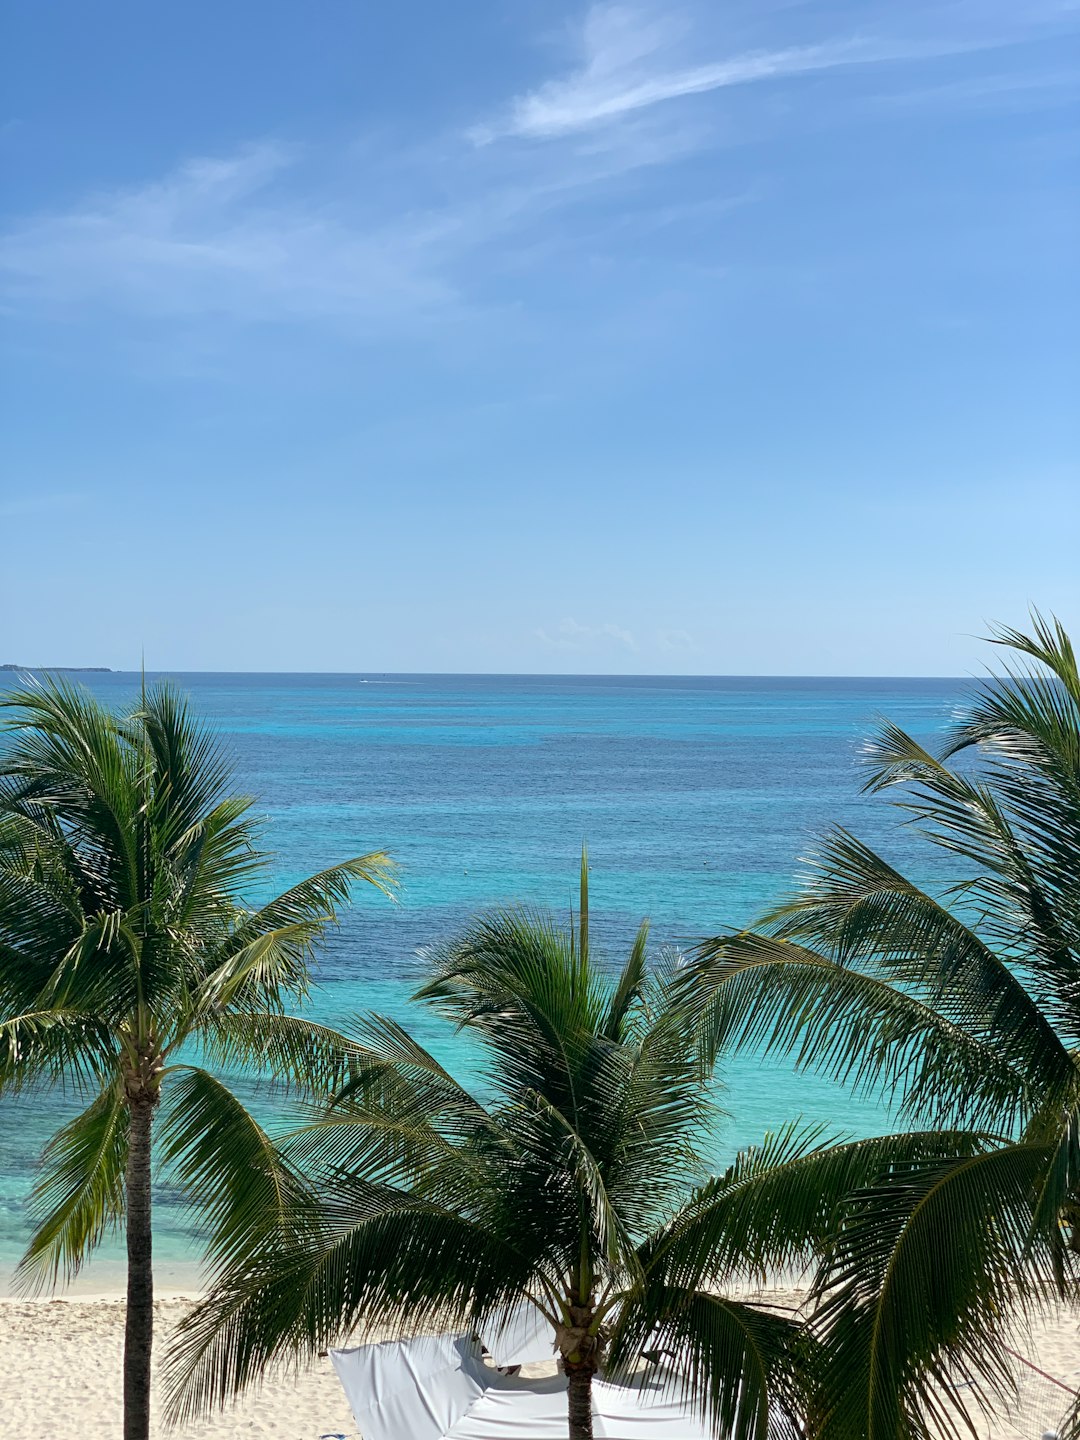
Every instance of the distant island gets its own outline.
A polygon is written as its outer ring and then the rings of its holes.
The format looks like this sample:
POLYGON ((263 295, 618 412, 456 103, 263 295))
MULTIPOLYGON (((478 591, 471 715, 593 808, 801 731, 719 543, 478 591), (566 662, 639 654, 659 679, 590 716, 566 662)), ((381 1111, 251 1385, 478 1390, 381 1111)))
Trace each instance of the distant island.
POLYGON ((99 666, 33 666, 10 663, 2 663, 0 667, 0 672, 41 671, 47 671, 63 673, 114 673, 109 667, 99 666))

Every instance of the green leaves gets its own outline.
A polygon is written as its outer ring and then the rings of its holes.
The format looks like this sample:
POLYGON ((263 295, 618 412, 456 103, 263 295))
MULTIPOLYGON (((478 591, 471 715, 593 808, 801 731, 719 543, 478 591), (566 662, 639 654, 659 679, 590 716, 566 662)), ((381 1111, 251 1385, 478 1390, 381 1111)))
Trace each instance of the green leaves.
POLYGON ((1007 1326, 1078 1283, 1073 1233, 1080 1210, 1080 694, 1075 652, 1060 625, 1035 618, 1032 635, 999 634, 1017 658, 977 692, 938 753, 887 723, 867 750, 870 792, 890 795, 943 863, 941 885, 918 885, 851 833, 831 831, 810 859, 799 892, 750 932, 703 942, 687 967, 651 966, 644 923, 619 971, 606 970, 589 935, 588 855, 582 850, 579 912, 564 926, 545 913, 506 908, 477 918, 457 940, 432 950, 417 1001, 469 1034, 482 1058, 482 1102, 392 1020, 368 1016, 345 1034, 285 1014, 288 999, 306 994, 314 951, 359 882, 393 894, 393 866, 379 851, 320 872, 252 911, 242 893, 267 865, 246 798, 231 795, 217 742, 165 688, 119 719, 65 684, 22 693, 0 775, 0 1086, 71 1079, 102 1092, 52 1143, 36 1199, 40 1222, 24 1273, 44 1279, 72 1271, 123 1207, 124 1069, 164 1065, 161 1158, 197 1213, 213 1268, 213 1291, 184 1327, 169 1380, 173 1412, 185 1416, 227 1399, 280 1356, 309 1354, 358 1323, 402 1330, 431 1325, 472 1326, 528 1297, 569 1332, 610 1341, 610 1367, 629 1373, 648 1347, 668 1350, 692 1400, 733 1440, 784 1440, 809 1430, 819 1440, 918 1440, 971 1433, 971 1407, 989 1406, 1008 1383, 1007 1326), (731 1045, 751 1046, 889 1097, 911 1132, 841 1142, 793 1126, 744 1153, 723 1175, 706 1178, 700 1152, 715 1111, 714 1061, 731 1045), (178 1061, 185 1044, 221 1067, 260 1061, 305 1104, 292 1134, 269 1136, 216 1076, 178 1061), (731 1292, 787 1267, 813 1271, 816 1311, 804 1324, 731 1292))
POLYGON ((282 1154, 233 1093, 222 1082, 204 1070, 181 1065, 170 1075, 159 1134, 160 1153, 167 1175, 184 1193, 205 1243, 207 1260, 213 1269, 224 1270, 271 1233, 275 1239, 304 1224, 309 1192, 282 1154))
POLYGON ((697 1190, 664 1228, 649 1239, 640 1257, 648 1275, 686 1286, 762 1283, 777 1270, 804 1273, 827 1252, 845 1224, 852 1197, 889 1180, 908 1175, 922 1166, 984 1151, 990 1140, 964 1132, 899 1133, 860 1140, 829 1140, 820 1129, 792 1126, 766 1137, 761 1144, 743 1151, 729 1169, 697 1190))
POLYGON ((611 1368, 629 1381, 642 1350, 662 1351, 681 1393, 707 1416, 717 1435, 730 1440, 799 1440, 806 1434, 801 1421, 806 1412, 809 1341, 794 1317, 773 1313, 763 1307, 712 1292, 652 1285, 637 1304, 627 1305, 615 1329, 611 1350, 611 1368))
POLYGON ((199 978, 194 1003, 198 1011, 213 1012, 237 1005, 267 1009, 287 996, 302 998, 307 992, 314 949, 336 917, 336 907, 347 902, 357 879, 372 885, 388 896, 394 893, 393 863, 381 851, 350 860, 307 879, 253 913, 234 910, 228 934, 216 950, 207 956, 204 972, 199 978))
POLYGON ((58 1008, 33 1011, 0 1019, 0 1088, 13 1092, 45 1082, 78 1089, 99 1084, 115 1072, 116 1058, 111 1031, 93 1015, 58 1008))
POLYGON ((614 1043, 626 1037, 627 1023, 644 992, 647 975, 647 952, 649 925, 647 920, 642 922, 616 987, 611 997, 603 1026, 603 1034, 614 1043))
POLYGON ((699 1020, 705 1054, 711 1061, 726 1047, 740 1045, 794 1058, 799 1067, 813 1067, 858 1090, 887 1094, 906 1116, 947 1126, 957 1121, 1005 1128, 1022 1119, 1030 1104, 1026 1058, 1034 1053, 1048 1077, 1059 1077, 1067 1060, 1051 1029, 1009 972, 998 992, 975 992, 956 985, 943 1012, 921 997, 910 981, 901 989, 869 964, 855 970, 790 940, 767 935, 739 934, 707 941, 679 981, 688 1009, 699 1020), (1013 997, 1018 998, 1014 1043, 1007 1034, 997 1036, 983 1017, 992 1005, 1000 1018, 1013 997), (1048 1052, 1037 1048, 1039 1033, 1046 1031, 1053 1045, 1048 1052), (965 1005, 979 1020, 969 1028, 961 1022, 965 1005), (1011 1064, 1010 1051, 1020 1058, 1011 1064))
POLYGON ((844 1440, 855 1432, 871 1440, 968 1434, 963 1394, 988 1412, 996 1395, 1009 1392, 1011 1368, 1003 1346, 1018 1317, 1033 1312, 1050 1297, 1050 1254, 1045 1240, 1032 1250, 1031 1197, 1049 1158, 1046 1146, 1008 1145, 953 1159, 926 1161, 864 1190, 845 1219, 823 1287, 826 1301, 815 1320, 815 1330, 825 1343, 823 1440, 844 1440))
POLYGON ((33 1288, 54 1284, 58 1278, 72 1279, 106 1231, 121 1224, 124 1208, 124 1181, 127 1150, 128 1115, 119 1086, 114 1083, 100 1093, 87 1109, 57 1132, 44 1151, 41 1174, 31 1195, 30 1208, 37 1225, 17 1273, 21 1282, 33 1288))
POLYGON ((294 1230, 257 1251, 186 1319, 170 1356, 167 1388, 169 1412, 174 1419, 188 1418, 226 1402, 259 1377, 277 1355, 310 1356, 361 1321, 401 1329, 465 1325, 486 1308, 497 1309, 521 1275, 514 1254, 476 1224, 435 1205, 383 1187, 343 1182, 325 1214, 323 1228, 302 1238, 294 1230))
POLYGON ((85 689, 53 677, 0 698, 0 707, 13 713, 8 728, 10 737, 0 769, 0 807, 41 825, 50 820, 81 855, 83 876, 93 889, 97 908, 125 906, 138 900, 140 873, 137 817, 140 803, 138 755, 125 741, 114 718, 85 689))
POLYGON ((357 1063, 358 1044, 334 1029, 303 1018, 277 1012, 254 1010, 212 1011, 199 1020, 198 1043, 205 1061, 224 1070, 244 1068, 263 1073, 275 1087, 321 1097, 332 1094, 345 1084, 357 1063))

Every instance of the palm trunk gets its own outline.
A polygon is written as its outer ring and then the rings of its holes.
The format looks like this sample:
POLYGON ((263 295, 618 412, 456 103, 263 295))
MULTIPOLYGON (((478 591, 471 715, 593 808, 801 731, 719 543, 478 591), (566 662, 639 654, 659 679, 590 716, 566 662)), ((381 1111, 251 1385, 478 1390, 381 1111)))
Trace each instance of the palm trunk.
POLYGON ((124 1389, 124 1440, 149 1440, 153 1306, 151 1179, 151 1132, 153 1103, 147 1096, 130 1098, 130 1122, 126 1180, 127 1300, 123 1371, 124 1389))
POLYGON ((569 1418, 569 1440, 592 1440, 593 1435, 592 1412, 592 1368, 587 1365, 567 1367, 569 1418))

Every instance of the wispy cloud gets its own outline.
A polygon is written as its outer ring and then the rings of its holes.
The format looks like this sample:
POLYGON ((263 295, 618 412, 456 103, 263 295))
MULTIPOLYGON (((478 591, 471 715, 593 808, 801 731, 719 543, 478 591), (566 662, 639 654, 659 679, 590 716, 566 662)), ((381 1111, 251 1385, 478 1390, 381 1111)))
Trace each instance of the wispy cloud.
POLYGON ((249 320, 321 315, 375 320, 389 312, 438 306, 452 298, 452 288, 420 260, 427 238, 425 217, 411 216, 380 224, 348 221, 330 206, 275 192, 275 183, 296 170, 300 152, 270 143, 249 146, 229 156, 191 159, 163 179, 97 196, 67 212, 34 216, 0 238, 0 269, 6 272, 9 303, 28 299, 61 305, 101 298, 156 317, 211 315, 249 320))
POLYGON ((684 144, 678 133, 657 137, 625 133, 604 144, 522 166, 443 137, 421 155, 388 152, 358 180, 348 152, 311 154, 273 142, 253 143, 228 154, 191 159, 159 179, 90 196, 69 209, 30 215, 0 234, 0 281, 6 309, 71 318, 97 305, 142 319, 199 324, 320 322, 361 337, 478 308, 488 275, 532 256, 544 239, 540 223, 632 170, 664 163, 684 144), (478 266, 481 254, 491 255, 495 266, 478 266))
POLYGON ((535 637, 547 646, 556 649, 578 651, 615 648, 634 652, 638 648, 634 634, 626 628, 613 623, 594 625, 583 624, 568 616, 563 619, 554 631, 539 627, 533 632, 535 637))
MULTIPOLYGON (((1040 7, 981 32, 977 29, 928 32, 924 24, 903 35, 855 33, 808 44, 750 50, 702 63, 685 63, 683 53, 688 24, 669 15, 619 3, 599 3, 589 9, 578 41, 579 62, 567 75, 551 79, 515 99, 504 116, 472 131, 473 140, 483 144, 504 135, 536 139, 555 138, 604 126, 664 102, 732 87, 801 76, 842 68, 893 61, 928 59, 1005 43, 1058 12, 1058 7, 1047 13, 1040 7)), ((909 20, 925 16, 918 7, 906 13, 909 20)))
POLYGON ((865 47, 854 41, 771 51, 756 52, 705 65, 645 74, 637 59, 624 69, 603 54, 590 55, 583 69, 566 79, 551 81, 515 101, 504 132, 532 138, 554 137, 604 124, 662 102, 724 88, 852 64, 866 58, 865 47))

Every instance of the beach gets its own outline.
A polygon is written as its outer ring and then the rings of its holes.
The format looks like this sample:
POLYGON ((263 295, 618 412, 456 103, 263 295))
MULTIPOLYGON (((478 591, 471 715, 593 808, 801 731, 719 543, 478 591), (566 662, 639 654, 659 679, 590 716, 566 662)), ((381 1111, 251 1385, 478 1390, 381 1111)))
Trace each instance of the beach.
MULTIPOLYGON (((0 1300, 0 1433, 5 1440, 44 1434, 87 1440, 115 1440, 122 1428, 121 1373, 125 1304, 117 1295, 46 1300, 0 1300)), ((353 1435, 357 1427, 328 1357, 298 1372, 282 1370, 231 1410, 178 1429, 166 1430, 156 1404, 153 1436, 171 1435, 177 1440, 204 1440, 208 1437, 239 1436, 271 1437, 275 1440, 313 1440, 326 1434, 353 1435)), ((155 1303, 155 1369, 163 1357, 171 1334, 191 1307, 194 1297, 171 1295, 155 1303)))
MULTIPOLYGON (((114 1440, 121 1430, 120 1361, 123 1341, 124 1305, 117 1293, 75 1295, 67 1299, 0 1299, 0 1432, 5 1437, 56 1435, 85 1440, 114 1440)), ((169 1431, 156 1413, 153 1436, 178 1440, 206 1440, 210 1437, 249 1436, 275 1440, 315 1440, 328 1436, 356 1436, 355 1423, 328 1356, 298 1370, 282 1367, 231 1410, 169 1431)), ((1016 1348, 1054 1379, 1080 1387, 1080 1312, 1063 1310, 1049 1316, 1027 1337, 1017 1336, 1016 1348)), ((1068 1397, 1028 1367, 1018 1367, 1021 1399, 1010 1415, 978 1425, 983 1440, 1039 1440, 1052 1425, 1054 1404, 1068 1397)), ((156 1360, 163 1358, 170 1335, 194 1302, 194 1295, 169 1293, 156 1301, 156 1360)), ((761 1297, 782 1305, 799 1304, 801 1292, 781 1289, 761 1297)))

